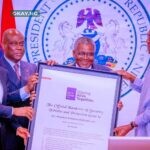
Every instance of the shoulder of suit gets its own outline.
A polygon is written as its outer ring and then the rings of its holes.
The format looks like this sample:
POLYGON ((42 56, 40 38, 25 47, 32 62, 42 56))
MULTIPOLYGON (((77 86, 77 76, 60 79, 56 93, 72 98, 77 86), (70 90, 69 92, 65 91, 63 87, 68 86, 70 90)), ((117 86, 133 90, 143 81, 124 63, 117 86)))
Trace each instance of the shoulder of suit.
POLYGON ((36 65, 32 63, 25 61, 20 61, 21 64, 31 66, 35 66, 36 68, 36 65))
POLYGON ((37 66, 35 64, 28 62, 24 61, 20 61, 21 68, 25 68, 29 70, 31 71, 29 72, 33 72, 32 73, 37 71, 37 66))
POLYGON ((0 66, 0 72, 7 72, 7 68, 6 70, 5 68, 0 66))
POLYGON ((72 67, 75 67, 77 65, 74 63, 70 63, 64 66, 72 67))
POLYGON ((112 71, 112 69, 104 65, 97 64, 93 64, 93 69, 105 71, 112 71))
POLYGON ((3 78, 3 80, 6 80, 6 78, 8 74, 8 70, 2 67, 0 67, 0 78, 3 78))

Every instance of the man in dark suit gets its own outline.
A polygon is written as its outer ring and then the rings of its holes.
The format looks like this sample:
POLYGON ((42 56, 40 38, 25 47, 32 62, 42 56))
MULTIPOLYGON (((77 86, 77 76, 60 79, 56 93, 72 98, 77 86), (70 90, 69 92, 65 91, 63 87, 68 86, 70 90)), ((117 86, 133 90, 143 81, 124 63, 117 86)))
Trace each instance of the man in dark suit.
POLYGON ((14 115, 19 116, 24 116, 30 119, 32 119, 33 111, 32 107, 26 107, 14 108, 10 106, 6 106, 2 104, 6 103, 7 93, 7 72, 4 68, 0 67, 0 103, 1 101, 0 106, 0 118, 11 118, 13 114, 14 115))
POLYGON ((6 106, 2 104, 6 103, 7 93, 7 72, 4 68, 0 67, 0 103, 1 101, 0 106, 0 118, 10 118, 13 116, 11 115, 20 116, 24 116, 30 119, 32 118, 33 112, 33 108, 31 107, 26 107, 14 108, 10 106, 6 106))
POLYGON ((97 64, 94 63, 94 58, 95 48, 95 44, 91 38, 85 37, 81 37, 79 38, 75 41, 73 53, 73 57, 75 58, 75 63, 72 65, 74 66, 83 68, 88 69, 92 69, 104 71, 111 71, 111 69, 105 66, 97 64))
MULTIPOLYGON (((3 105, 5 102, 6 104, 7 92, 7 72, 4 68, 0 67, 0 120, 10 118, 14 115, 17 116, 22 116, 26 117, 31 120, 33 115, 33 111, 32 107, 26 107, 14 108, 10 106, 3 105)), ((23 129, 22 130, 25 137, 25 141, 29 136, 29 133, 27 129, 25 128, 23 129)), ((0 137, 2 137, 3 131, 1 133, 1 130, 0 131, 0 135, 1 135, 0 137)), ((0 143, 0 148, 3 149, 2 147, 2 143, 0 143)), ((1 129, 1 121, 0 123, 0 129, 1 129)), ((20 132, 18 135, 20 136, 20 132)))
MULTIPOLYGON (((34 74, 36 70, 36 65, 32 64, 29 63, 21 60, 23 56, 25 51, 24 46, 24 37, 21 32, 15 29, 7 29, 3 34, 2 40, 2 44, 4 52, 4 56, 0 59, 0 66, 4 68, 8 71, 8 91, 7 100, 5 104, 5 105, 9 105, 15 107, 29 106, 30 104, 29 100, 30 92, 34 89, 34 85, 37 81, 37 75, 34 74)), ((20 117, 14 118, 11 121, 11 126, 9 122, 5 124, 6 131, 5 138, 6 143, 5 146, 5 150, 24 150, 24 146, 23 141, 21 138, 16 137, 16 133, 21 133, 22 131, 21 127, 27 128, 28 126, 28 122, 27 118, 20 117)))

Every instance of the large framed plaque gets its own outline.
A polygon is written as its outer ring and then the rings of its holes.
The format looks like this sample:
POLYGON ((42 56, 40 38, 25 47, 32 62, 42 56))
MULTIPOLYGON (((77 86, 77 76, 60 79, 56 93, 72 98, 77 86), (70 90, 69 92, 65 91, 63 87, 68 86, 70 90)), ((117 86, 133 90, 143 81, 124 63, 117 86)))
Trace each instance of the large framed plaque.
POLYGON ((117 103, 119 99, 120 93, 121 81, 121 77, 117 74, 109 72, 104 72, 96 71, 88 69, 81 69, 73 67, 68 67, 56 65, 57 66, 49 66, 40 62, 39 67, 39 81, 37 85, 36 90, 37 95, 34 104, 34 108, 36 113, 34 118, 30 125, 29 129, 31 136, 28 141, 26 149, 29 150, 107 150, 107 140, 109 136, 113 135, 113 130, 116 125, 117 115, 117 103))

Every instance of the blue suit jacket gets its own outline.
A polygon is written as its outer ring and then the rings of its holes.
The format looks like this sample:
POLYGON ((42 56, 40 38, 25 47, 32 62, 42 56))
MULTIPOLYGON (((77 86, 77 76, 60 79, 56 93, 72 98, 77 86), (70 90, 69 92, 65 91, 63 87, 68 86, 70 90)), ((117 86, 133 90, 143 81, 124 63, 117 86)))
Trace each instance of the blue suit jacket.
MULTIPOLYGON (((26 85, 29 77, 36 72, 36 65, 23 61, 20 62, 20 66, 21 78, 19 81, 15 72, 11 66, 3 56, 0 60, 0 66, 1 66, 7 70, 8 78, 8 82, 7 86, 8 90, 7 99, 4 104, 16 107, 21 107, 30 105, 29 104, 29 100, 23 101, 22 100, 20 96, 20 88, 21 88, 26 85)), ((4 131, 3 135, 6 135, 3 137, 4 141, 5 149, 9 149, 11 147, 12 150, 20 150, 24 149, 24 147, 23 140, 20 138, 16 136, 16 129, 20 126, 28 128, 28 119, 25 117, 17 117, 13 116, 9 121, 8 119, 5 123, 3 131, 4 131)))
POLYGON ((8 105, 16 107, 20 107, 28 105, 30 103, 27 101, 22 101, 21 97, 20 96, 20 88, 21 88, 26 85, 29 77, 36 72, 36 66, 37 65, 33 64, 23 61, 20 62, 20 68, 21 76, 21 80, 18 79, 16 74, 12 67, 11 66, 3 56, 0 60, 0 66, 6 69, 7 70, 8 78, 8 82, 7 86, 8 92, 7 97, 7 101, 4 102, 5 105, 8 105))
MULTIPOLYGON (((6 103, 7 93, 7 86, 6 88, 7 82, 7 71, 4 69, 0 67, 0 81, 3 87, 3 96, 2 103, 6 103)), ((12 114, 12 108, 9 106, 5 106, 1 104, 0 105, 0 117, 5 118, 10 118, 12 114)))
POLYGON ((20 62, 21 78, 21 80, 18 79, 16 74, 12 67, 10 65, 3 56, 0 60, 0 66, 1 66, 7 70, 8 72, 8 90, 7 103, 10 105, 16 106, 16 102, 18 102, 22 101, 20 95, 19 91, 21 90, 19 89, 26 85, 28 80, 29 76, 36 72, 36 65, 23 61, 20 62))

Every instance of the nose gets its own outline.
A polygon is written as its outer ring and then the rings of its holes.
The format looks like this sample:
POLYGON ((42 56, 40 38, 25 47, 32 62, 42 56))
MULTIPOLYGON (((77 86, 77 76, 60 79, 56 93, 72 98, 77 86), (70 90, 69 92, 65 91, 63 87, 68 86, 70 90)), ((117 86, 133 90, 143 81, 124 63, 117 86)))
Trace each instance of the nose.
POLYGON ((84 59, 88 59, 88 57, 86 53, 84 56, 84 59))
POLYGON ((16 47, 16 49, 20 49, 20 50, 24 48, 24 45, 22 45, 18 43, 16 47))
POLYGON ((22 46, 18 45, 17 45, 16 49, 18 50, 22 50, 24 48, 22 46))

